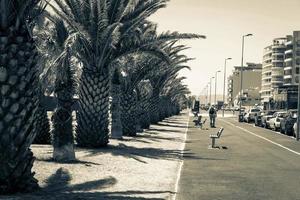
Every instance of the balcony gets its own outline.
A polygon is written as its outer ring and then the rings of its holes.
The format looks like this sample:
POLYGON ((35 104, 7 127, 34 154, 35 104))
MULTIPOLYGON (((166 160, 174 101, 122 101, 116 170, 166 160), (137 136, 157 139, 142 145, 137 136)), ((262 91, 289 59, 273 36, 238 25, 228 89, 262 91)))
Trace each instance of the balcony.
POLYGON ((275 44, 277 45, 273 45, 272 47, 273 51, 275 49, 282 49, 286 48, 285 44, 275 44))
POLYGON ((272 63, 283 63, 285 61, 282 59, 278 59, 276 60, 272 60, 272 63))
POLYGON ((283 61, 286 62, 292 62, 293 58, 287 58, 283 61))
POLYGON ((286 50, 285 52, 286 56, 288 54, 293 54, 293 49, 288 49, 290 50, 286 50))
POLYGON ((291 66, 283 68, 284 71, 291 70, 294 68, 291 66))
POLYGON ((268 83, 262 83, 262 86, 270 86, 271 84, 271 82, 266 82, 268 83))
POLYGON ((284 44, 287 46, 293 45, 293 41, 291 40, 292 41, 288 41, 284 44))
POLYGON ((291 75, 286 75, 285 74, 284 79, 292 79, 293 76, 291 75))
POLYGON ((262 77, 262 81, 271 80, 271 76, 265 76, 267 77, 262 77))

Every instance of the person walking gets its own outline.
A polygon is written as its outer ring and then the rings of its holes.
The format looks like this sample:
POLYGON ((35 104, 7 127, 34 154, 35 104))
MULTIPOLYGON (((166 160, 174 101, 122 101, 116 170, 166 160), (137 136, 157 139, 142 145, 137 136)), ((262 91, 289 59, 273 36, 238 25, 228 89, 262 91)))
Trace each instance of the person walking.
POLYGON ((216 116, 217 113, 215 108, 213 107, 215 106, 211 106, 209 109, 209 114, 210 122, 210 126, 211 128, 215 128, 215 124, 216 116))

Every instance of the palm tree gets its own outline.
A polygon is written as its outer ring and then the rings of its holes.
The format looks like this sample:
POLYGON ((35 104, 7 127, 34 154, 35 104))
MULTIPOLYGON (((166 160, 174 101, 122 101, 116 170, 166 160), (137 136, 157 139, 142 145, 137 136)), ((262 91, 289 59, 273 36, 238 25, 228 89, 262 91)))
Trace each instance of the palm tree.
POLYGON ((121 87, 120 78, 120 73, 118 69, 119 68, 116 68, 113 74, 112 81, 111 95, 112 99, 111 108, 111 119, 112 117, 111 132, 112 138, 117 139, 122 139, 123 133, 123 129, 121 119, 120 100, 121 87))
POLYGON ((150 112, 149 108, 150 104, 149 100, 152 95, 152 89, 153 89, 149 80, 142 80, 138 85, 136 89, 137 93, 137 101, 138 109, 137 114, 138 122, 137 122, 139 127, 140 127, 143 129, 149 129, 150 127, 151 122, 150 121, 150 112))
POLYGON ((170 64, 161 62, 160 60, 153 65, 157 65, 161 66, 160 70, 153 73, 149 75, 149 79, 153 88, 152 96, 150 99, 150 113, 151 123, 157 123, 164 118, 160 111, 159 107, 161 99, 161 94, 162 90, 169 80, 177 76, 177 73, 181 70, 186 68, 189 69, 189 67, 184 65, 181 65, 191 60, 192 59, 188 58, 184 55, 180 55, 179 53, 187 48, 183 45, 181 45, 175 46, 176 40, 175 42, 168 44, 166 51, 167 52, 169 52, 169 55, 171 62, 170 64))
POLYGON ((46 28, 38 33, 39 43, 39 49, 44 58, 48 60, 48 65, 44 68, 44 72, 42 76, 45 84, 47 85, 48 93, 54 93, 57 98, 57 107, 54 112, 52 118, 53 125, 52 136, 54 150, 53 151, 53 159, 62 162, 67 162, 75 159, 74 144, 72 111, 73 99, 76 87, 75 72, 78 71, 72 59, 72 53, 70 48, 69 31, 63 20, 55 16, 50 15, 49 13, 45 13, 45 16, 50 20, 46 22, 46 28))
POLYGON ((161 8, 166 7, 166 0, 136 0, 134 1, 106 0, 84 1, 78 0, 55 0, 57 6, 51 6, 56 13, 65 20, 68 24, 75 32, 72 36, 76 42, 74 46, 77 50, 77 56, 84 66, 80 80, 79 95, 79 110, 77 118, 76 140, 79 146, 88 147, 95 147, 106 146, 108 142, 108 117, 109 105, 110 83, 111 63, 118 58, 133 52, 140 51, 154 51, 149 45, 132 43, 128 44, 126 41, 131 37, 131 33, 152 14, 161 8))
POLYGON ((37 71, 37 53, 32 36, 33 20, 41 11, 39 0, 0 0, 0 83, 1 87, 0 110, 0 170, 0 194, 32 191, 38 187, 37 180, 33 177, 34 173, 31 171, 34 160, 33 154, 29 148, 35 136, 33 130, 35 113, 39 104, 37 93, 38 80, 36 75, 37 71))
MULTIPOLYGON (((50 124, 46 110, 41 103, 40 103, 37 110, 35 114, 34 121, 34 132, 35 137, 33 143, 34 144, 49 144, 51 143, 50 124)), ((44 95, 42 87, 40 85, 38 96, 41 102, 44 95)))
POLYGON ((182 83, 182 80, 186 79, 183 77, 177 78, 177 77, 173 79, 170 79, 163 89, 162 94, 165 100, 164 102, 161 102, 161 112, 164 113, 163 119, 172 115, 178 114, 183 107, 183 103, 185 103, 187 98, 186 99, 186 95, 190 94, 190 92, 187 86, 182 83))

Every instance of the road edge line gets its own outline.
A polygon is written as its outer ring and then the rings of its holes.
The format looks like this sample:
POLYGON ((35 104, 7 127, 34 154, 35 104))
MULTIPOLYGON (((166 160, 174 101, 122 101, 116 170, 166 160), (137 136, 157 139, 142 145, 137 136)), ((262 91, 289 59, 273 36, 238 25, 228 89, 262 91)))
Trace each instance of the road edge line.
POLYGON ((271 140, 259 135, 252 132, 239 126, 235 125, 234 124, 230 122, 226 122, 225 120, 221 120, 224 122, 232 126, 239 128, 239 129, 252 135, 262 139, 271 143, 286 150, 291 152, 299 156, 300 156, 300 153, 289 148, 282 145, 271 140))
POLYGON ((190 115, 189 117, 190 112, 188 109, 187 116, 187 121, 185 133, 184 139, 184 143, 182 145, 180 154, 180 158, 181 158, 178 171, 176 181, 174 192, 174 194, 172 198, 170 199, 175 200, 176 200, 177 195, 179 188, 179 184, 181 176, 181 172, 183 167, 184 162, 183 157, 184 152, 186 144, 188 128, 189 127, 189 123, 190 115))

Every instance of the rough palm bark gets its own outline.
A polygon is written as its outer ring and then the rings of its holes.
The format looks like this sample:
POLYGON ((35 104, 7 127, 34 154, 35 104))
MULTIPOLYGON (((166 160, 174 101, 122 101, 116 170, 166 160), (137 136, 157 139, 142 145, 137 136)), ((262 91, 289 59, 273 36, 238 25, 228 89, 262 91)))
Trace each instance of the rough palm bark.
POLYGON ((136 94, 134 91, 128 92, 124 92, 124 89, 121 96, 121 118, 123 129, 123 135, 132 136, 136 136, 137 132, 137 116, 136 118, 137 107, 136 102, 137 104, 136 94))
POLYGON ((150 99, 150 119, 152 124, 157 124, 159 121, 159 108, 158 106, 160 101, 159 96, 159 91, 155 89, 154 88, 153 93, 150 99))
POLYGON ((54 146, 53 155, 53 159, 60 162, 69 162, 75 160, 74 141, 73 128, 72 121, 73 123, 72 111, 73 99, 75 87, 74 72, 71 67, 71 62, 70 53, 68 49, 66 54, 60 58, 63 60, 60 63, 62 64, 57 73, 55 84, 55 94, 57 95, 57 99, 58 103, 53 115, 53 129, 52 133, 53 139, 53 148, 54 146))
POLYGON ((47 112, 40 104, 37 111, 35 114, 34 121, 35 119, 34 126, 35 137, 33 143, 34 144, 49 144, 51 143, 50 124, 47 114, 47 112))
POLYGON ((11 193, 19 191, 24 192, 32 191, 38 187, 37 180, 33 177, 35 173, 31 172, 34 160, 33 154, 29 148, 35 136, 33 131, 34 121, 34 116, 38 106, 38 99, 36 93, 37 83, 36 68, 36 57, 37 55, 34 43, 28 31, 25 22, 16 29, 14 25, 6 29, 2 29, 0 24, 0 83, 1 87, 0 110, 0 194, 11 193))
POLYGON ((78 146, 85 147, 90 147, 94 148, 98 147, 107 146, 109 137, 109 132, 108 128, 109 122, 109 100, 110 86, 109 75, 107 74, 94 73, 94 72, 83 69, 83 70, 80 82, 79 93, 79 110, 77 114, 77 118, 76 139, 78 146))
POLYGON ((121 113, 120 98, 121 90, 120 79, 118 70, 117 69, 114 73, 112 80, 111 97, 112 97, 111 110, 112 123, 111 126, 111 137, 115 139, 122 139, 123 133, 123 129, 121 119, 121 113))
POLYGON ((140 82, 137 88, 138 99, 139 109, 138 118, 138 122, 141 128, 144 129, 149 129, 151 124, 150 117, 150 103, 149 101, 152 94, 152 89, 151 85, 149 81, 142 81, 144 82, 140 82))

